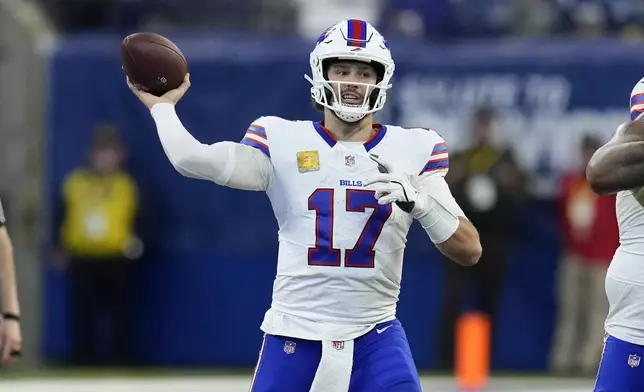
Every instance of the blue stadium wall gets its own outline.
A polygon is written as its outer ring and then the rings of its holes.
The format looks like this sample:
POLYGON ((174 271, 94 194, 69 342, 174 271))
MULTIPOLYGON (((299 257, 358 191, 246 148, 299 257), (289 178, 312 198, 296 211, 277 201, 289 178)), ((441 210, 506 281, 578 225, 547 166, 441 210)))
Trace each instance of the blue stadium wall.
MULTIPOLYGON (((148 250, 137 271, 138 287, 132 299, 137 309, 131 320, 138 361, 152 365, 207 366, 254 366, 262 336, 258 326, 270 302, 277 252, 277 229, 267 197, 262 193, 233 190, 179 176, 165 157, 148 112, 127 89, 119 58, 120 37, 82 36, 63 39, 51 56, 47 121, 47 199, 52 205, 64 175, 85 161, 93 126, 106 121, 118 125, 128 145, 129 167, 139 183, 148 215, 146 234, 148 250)), ((557 172, 560 145, 571 145, 582 128, 592 126, 608 136, 620 119, 628 118, 628 93, 644 72, 644 58, 632 56, 640 47, 611 43, 557 43, 520 41, 509 44, 465 44, 448 47, 432 47, 410 42, 392 42, 392 49, 397 62, 395 85, 382 120, 436 128, 452 147, 465 144, 465 121, 473 104, 491 101, 521 121, 512 143, 537 157, 525 162, 528 168, 544 174, 557 172), (545 117, 552 124, 543 135, 530 131, 545 117)), ((309 42, 285 38, 177 33, 167 34, 181 47, 189 61, 193 87, 177 108, 185 125, 202 143, 241 139, 249 123, 264 114, 296 119, 320 118, 309 105, 309 87, 302 75, 308 71, 309 42)), ((554 324, 554 280, 559 248, 553 205, 537 201, 523 212, 522 225, 508 250, 511 262, 505 283, 493 354, 494 368, 510 370, 539 370, 545 367, 554 324)), ((441 259, 418 226, 410 232, 398 315, 406 328, 419 368, 431 368, 434 364, 441 293, 441 259)), ((69 352, 69 309, 65 274, 45 267, 43 355, 51 361, 62 360, 69 352)))

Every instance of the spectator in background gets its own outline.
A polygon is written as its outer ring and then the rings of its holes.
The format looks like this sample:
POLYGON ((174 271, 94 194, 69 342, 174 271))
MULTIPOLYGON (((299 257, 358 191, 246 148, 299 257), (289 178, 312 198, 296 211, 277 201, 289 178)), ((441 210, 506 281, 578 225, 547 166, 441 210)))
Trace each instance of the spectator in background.
POLYGON ((133 179, 123 168, 124 146, 115 129, 110 126, 102 126, 97 129, 91 146, 88 166, 74 170, 65 178, 62 188, 62 199, 57 219, 60 223, 57 261, 60 266, 68 267, 73 323, 73 363, 77 365, 97 365, 101 364, 122 365, 129 362, 128 326, 131 297, 131 282, 134 264, 132 260, 141 257, 142 245, 135 232, 135 220, 138 209, 137 187, 133 179), (101 347, 98 331, 99 323, 108 330, 110 339, 101 347), (102 347, 112 351, 107 359, 101 356, 102 347))
POLYGON ((620 0, 604 0, 611 25, 616 27, 621 38, 627 41, 634 42, 642 42, 644 39, 644 1, 620 0))
POLYGON ((511 18, 509 18, 510 31, 513 35, 522 36, 537 37, 550 36, 555 29, 558 19, 558 14, 554 4, 547 0, 513 0, 510 5, 510 12, 511 18))
POLYGON ((156 0, 40 0, 48 14, 60 30, 73 33, 100 30, 130 32, 140 27, 146 19, 165 7, 164 3, 156 0))
POLYGON ((454 37, 458 29, 455 17, 453 3, 449 0, 384 0, 379 19, 379 28, 388 39, 403 37, 424 40, 440 40, 454 37))
MULTIPOLYGON (((151 26, 162 26, 185 27, 192 29, 215 29, 227 30, 229 34, 237 34, 241 32, 250 32, 258 34, 297 34, 297 13, 296 0, 247 0, 243 1, 231 0, 217 0, 213 1, 195 0, 159 0, 154 3, 147 18, 151 26)), ((316 38, 327 26, 317 32, 316 38)))
POLYGON ((574 10, 571 17, 575 27, 575 33, 578 37, 589 40, 603 38, 607 33, 607 14, 605 9, 601 3, 589 1, 580 3, 574 10))
POLYGON ((506 268, 506 262, 516 224, 516 218, 524 196, 524 181, 523 176, 510 152, 496 147, 492 143, 494 113, 491 108, 481 107, 476 110, 473 119, 472 136, 473 144, 470 148, 459 154, 454 154, 450 161, 450 171, 446 177, 455 198, 467 216, 478 229, 483 250, 483 254, 477 266, 465 268, 453 263, 444 263, 444 290, 438 352, 438 367, 444 370, 452 369, 454 362, 455 327, 471 284, 474 285, 477 310, 487 314, 492 322, 496 316, 506 268))
POLYGON ((289 0, 289 2, 297 6, 297 19, 298 33, 302 36, 312 40, 316 39, 328 28, 339 20, 346 19, 359 19, 367 21, 374 24, 380 14, 381 4, 383 0, 318 0, 314 1, 308 0, 289 0))
POLYGON ((563 253, 557 276, 557 288, 558 310, 557 325, 551 353, 551 370, 560 373, 579 373, 583 375, 591 375, 597 372, 597 365, 600 359, 604 322, 608 309, 604 286, 607 268, 619 243, 619 237, 615 209, 615 195, 600 196, 593 192, 585 177, 585 168, 592 155, 601 145, 600 141, 591 136, 585 136, 581 143, 581 161, 579 166, 572 169, 563 176, 560 187, 560 218, 563 241, 563 253))

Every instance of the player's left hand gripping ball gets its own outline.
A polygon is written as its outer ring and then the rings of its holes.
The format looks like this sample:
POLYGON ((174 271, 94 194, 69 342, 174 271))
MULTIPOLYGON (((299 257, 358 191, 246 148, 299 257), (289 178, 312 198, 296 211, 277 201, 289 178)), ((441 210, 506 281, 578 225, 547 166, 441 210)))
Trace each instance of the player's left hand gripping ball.
POLYGON ((388 162, 379 157, 375 156, 371 153, 370 157, 379 165, 380 174, 370 178, 366 179, 365 187, 371 186, 375 191, 375 197, 381 205, 389 204, 395 202, 402 210, 415 216, 423 210, 426 203, 426 198, 421 197, 415 177, 410 176, 403 172, 396 169, 388 162))

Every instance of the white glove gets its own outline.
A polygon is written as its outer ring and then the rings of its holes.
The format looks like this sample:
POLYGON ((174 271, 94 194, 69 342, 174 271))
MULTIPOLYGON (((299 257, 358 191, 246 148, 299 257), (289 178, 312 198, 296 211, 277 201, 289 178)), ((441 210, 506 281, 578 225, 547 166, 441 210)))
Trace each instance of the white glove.
POLYGON ((420 193, 417 176, 411 176, 401 171, 395 169, 390 163, 375 155, 370 154, 371 159, 377 163, 381 174, 375 176, 367 179, 364 186, 369 186, 374 185, 375 197, 380 205, 389 204, 394 202, 404 211, 411 214, 415 217, 422 215, 426 210, 428 202, 428 197, 420 193))
POLYGON ((394 168, 391 164, 375 155, 371 154, 371 159, 375 161, 381 174, 366 179, 364 186, 372 186, 375 191, 375 197, 380 205, 388 204, 395 202, 400 209, 410 214, 419 221, 434 243, 439 244, 449 239, 457 230, 460 222, 458 217, 449 209, 445 207, 445 203, 440 202, 430 195, 420 190, 418 177, 409 175, 394 168))

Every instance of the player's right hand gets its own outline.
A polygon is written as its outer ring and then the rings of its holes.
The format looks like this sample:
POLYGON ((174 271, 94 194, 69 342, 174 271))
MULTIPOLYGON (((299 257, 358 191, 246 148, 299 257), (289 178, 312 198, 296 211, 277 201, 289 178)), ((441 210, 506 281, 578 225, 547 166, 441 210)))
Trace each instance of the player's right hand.
POLYGON ((141 90, 137 87, 126 77, 127 84, 130 89, 149 110, 157 103, 168 103, 175 105, 184 95, 191 86, 190 79, 190 74, 186 74, 183 83, 177 88, 169 91, 159 97, 153 95, 141 90))

